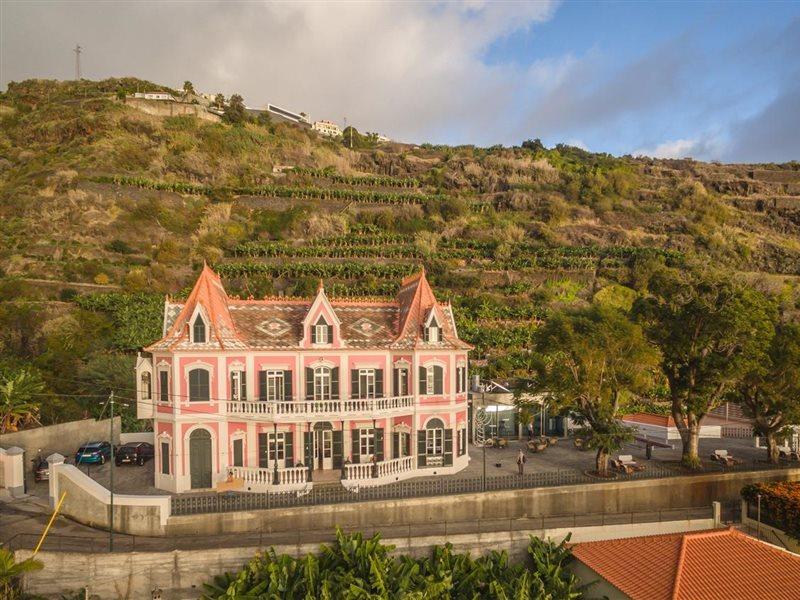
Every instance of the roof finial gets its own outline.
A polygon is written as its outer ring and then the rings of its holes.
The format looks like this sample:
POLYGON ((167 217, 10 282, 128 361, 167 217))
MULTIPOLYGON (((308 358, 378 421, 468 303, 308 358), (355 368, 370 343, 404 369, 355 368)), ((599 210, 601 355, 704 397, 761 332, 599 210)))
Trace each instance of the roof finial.
POLYGON ((323 281, 324 280, 320 279, 318 285, 317 293, 324 291, 324 286, 323 281))

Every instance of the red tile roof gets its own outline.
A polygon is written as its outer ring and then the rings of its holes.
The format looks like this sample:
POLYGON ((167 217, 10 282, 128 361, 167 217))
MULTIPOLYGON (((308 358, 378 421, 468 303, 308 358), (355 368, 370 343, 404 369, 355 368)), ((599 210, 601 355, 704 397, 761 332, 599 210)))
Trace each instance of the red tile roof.
MULTIPOLYGON (((199 348, 233 349, 238 348, 263 349, 283 349, 298 348, 303 335, 302 324, 315 299, 272 298, 240 300, 228 298, 218 275, 206 265, 185 303, 167 301, 165 305, 164 334, 163 338, 147 347, 148 352, 181 349, 198 349, 198 345, 189 343, 188 326, 198 304, 210 328, 209 340, 199 348)), ((471 349, 470 345, 458 339, 451 307, 437 302, 423 272, 403 279, 396 301, 378 301, 374 299, 331 300, 330 304, 341 324, 341 335, 347 348, 418 348, 471 349), (431 343, 422 342, 422 325, 434 306, 437 307, 442 334, 441 342, 431 343)))
POLYGON ((573 545, 573 555, 615 587, 634 600, 732 600, 736 599, 793 600, 800 598, 800 556, 772 546, 731 528, 690 533, 680 533, 581 543, 573 545))
POLYGON ((622 417, 622 421, 627 421, 651 425, 656 425, 664 427, 675 427, 675 422, 672 416, 666 415, 662 415, 651 413, 633 413, 622 417))

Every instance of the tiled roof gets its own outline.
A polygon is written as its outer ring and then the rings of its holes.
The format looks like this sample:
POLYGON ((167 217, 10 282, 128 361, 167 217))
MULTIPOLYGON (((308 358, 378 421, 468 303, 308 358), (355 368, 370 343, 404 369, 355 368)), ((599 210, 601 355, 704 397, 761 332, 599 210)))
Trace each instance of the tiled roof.
POLYGON ((800 597, 800 556, 772 546, 731 528, 690 533, 681 533, 580 543, 571 548, 575 557, 633 600, 747 600, 756 598, 766 600, 795 600, 800 597))
MULTIPOLYGON (((303 336, 303 321, 315 300, 309 299, 268 298, 261 300, 246 300, 230 299, 225 292, 219 277, 206 265, 185 303, 167 301, 165 305, 164 330, 163 338, 145 349, 149 351, 176 350, 206 348, 297 349, 303 336), (189 342, 188 325, 198 303, 206 319, 211 321, 211 334, 206 345, 200 346, 189 342)), ((341 324, 341 336, 347 348, 423 348, 472 349, 469 345, 457 338, 454 319, 450 305, 437 302, 423 272, 403 280, 396 301, 356 300, 329 300, 330 305, 341 324), (423 342, 422 325, 434 306, 437 307, 442 334, 440 343, 423 342)), ((318 293, 325 293, 321 286, 318 293)))
POLYGON ((644 424, 652 425, 656 425, 664 427, 676 427, 675 422, 672 416, 649 413, 633 413, 622 417, 622 421, 627 421, 644 424))

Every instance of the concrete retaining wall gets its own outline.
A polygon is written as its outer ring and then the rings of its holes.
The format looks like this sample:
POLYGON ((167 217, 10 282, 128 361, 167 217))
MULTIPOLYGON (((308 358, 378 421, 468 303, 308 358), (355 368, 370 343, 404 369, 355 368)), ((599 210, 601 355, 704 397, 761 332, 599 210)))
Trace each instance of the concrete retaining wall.
MULTIPOLYGON (((50 493, 51 503, 55 504, 65 491, 66 495, 60 513, 79 522, 106 530, 110 527, 111 513, 111 496, 108 490, 90 478, 74 466, 59 462, 59 457, 52 456, 48 459, 50 463, 50 493)), ((136 535, 164 535, 166 525, 171 509, 170 496, 148 496, 121 494, 114 494, 113 516, 114 529, 136 535)))
MULTIPOLYGON (((0 446, 7 447, 16 446, 22 448, 25 452, 26 462, 25 469, 30 473, 32 466, 31 460, 36 457, 41 448, 43 458, 55 453, 68 457, 73 457, 78 447, 87 442, 108 440, 110 433, 110 423, 108 419, 100 420, 87 419, 41 427, 0 435, 0 446)), ((114 442, 119 443, 121 421, 119 417, 114 417, 114 442)))
MULTIPOLYGON (((44 562, 44 570, 26 575, 25 588, 28 592, 56 598, 61 592, 89 587, 89 592, 107 600, 121 600, 149 598, 154 588, 161 588, 164 600, 193 599, 199 598, 203 582, 210 581, 215 575, 238 570, 263 548, 248 547, 187 551, 99 554, 40 552, 36 557, 44 562)), ((475 556, 493 550, 506 550, 514 561, 524 562, 530 535, 561 541, 570 531, 566 528, 477 534, 387 539, 385 543, 394 545, 397 553, 421 557, 429 554, 433 546, 451 542, 458 552, 469 552, 475 556)), ((579 542, 708 529, 716 525, 712 518, 654 523, 600 526, 572 529, 571 542, 579 542)), ((319 544, 275 546, 276 552, 298 556, 318 552, 319 544)), ((17 551, 20 560, 30 555, 29 551, 17 551)))
POLYGON ((254 531, 273 532, 318 530, 341 526, 347 528, 366 528, 388 523, 398 525, 467 521, 481 519, 504 519, 598 513, 624 513, 653 511, 711 505, 712 501, 729 502, 739 500, 741 487, 750 483, 785 480, 800 481, 800 469, 783 469, 771 471, 739 472, 632 481, 576 485, 558 487, 465 494, 454 496, 374 501, 370 502, 170 517, 165 530, 168 535, 216 534, 254 531))
POLYGON ((139 442, 146 442, 154 445, 154 432, 138 432, 134 433, 120 433, 120 443, 123 444, 139 442))
POLYGON ((220 122, 221 118, 218 115, 208 112, 204 106, 197 104, 180 103, 176 102, 151 100, 138 98, 126 98, 124 102, 125 104, 148 114, 162 117, 187 115, 196 117, 200 119, 212 122, 220 122))

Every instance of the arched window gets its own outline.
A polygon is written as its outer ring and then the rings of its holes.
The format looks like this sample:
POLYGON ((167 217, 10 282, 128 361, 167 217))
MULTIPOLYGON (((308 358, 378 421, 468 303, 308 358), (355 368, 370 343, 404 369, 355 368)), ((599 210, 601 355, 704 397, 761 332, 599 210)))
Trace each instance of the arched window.
POLYGON ((151 374, 148 372, 143 372, 141 375, 141 396, 143 400, 150 400, 152 397, 152 393, 151 374))
POLYGON ((206 325, 203 319, 200 315, 197 315, 193 325, 193 336, 192 341, 195 343, 206 343, 206 325))
POLYGON ((210 401, 209 373, 206 369, 197 368, 189 371, 189 401, 210 401))
POLYGON ((433 455, 438 456, 444 454, 444 424, 439 418, 433 418, 428 421, 426 425, 426 454, 429 456, 433 455))

